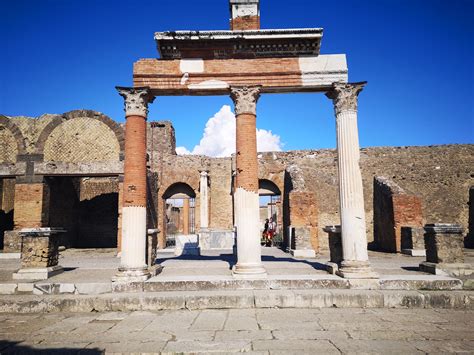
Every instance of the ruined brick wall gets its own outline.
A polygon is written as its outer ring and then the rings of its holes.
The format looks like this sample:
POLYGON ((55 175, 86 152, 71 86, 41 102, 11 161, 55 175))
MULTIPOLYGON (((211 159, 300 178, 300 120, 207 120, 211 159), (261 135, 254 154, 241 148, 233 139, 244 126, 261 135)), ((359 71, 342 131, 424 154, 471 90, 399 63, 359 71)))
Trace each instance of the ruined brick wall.
POLYGON ((210 182, 209 199, 209 218, 210 220, 209 227, 215 229, 231 230, 233 227, 233 210, 232 187, 232 162, 230 158, 217 158, 209 160, 209 178, 210 182))
POLYGON ((79 189, 80 193, 79 197, 79 201, 90 200, 103 194, 118 193, 118 177, 86 177, 80 179, 80 185, 79 189))
POLYGON ((9 117, 0 115, 0 164, 15 162, 18 154, 26 155, 37 154, 46 161, 80 162, 111 161, 119 161, 123 148, 123 128, 108 117, 98 112, 87 110, 76 110, 61 114, 45 114, 38 117, 31 117, 21 116, 9 117))
MULTIPOLYGON (((386 176, 401 186, 407 193, 420 195, 424 218, 427 223, 445 222, 462 224, 466 229, 468 221, 468 198, 469 188, 474 182, 474 145, 444 145, 442 146, 408 147, 382 147, 362 149, 360 162, 363 180, 368 242, 373 241, 373 177, 378 176, 386 176)), ((339 200, 337 186, 337 153, 334 149, 319 150, 297 151, 275 153, 283 164, 297 166, 302 172, 306 185, 315 195, 319 206, 318 223, 319 244, 322 249, 327 248, 327 234, 321 230, 326 225, 340 224, 339 211, 339 200)))
POLYGON ((375 246, 378 250, 382 250, 390 252, 401 252, 402 245, 401 234, 403 226, 418 227, 423 227, 423 221, 421 199, 417 196, 408 194, 398 185, 386 178, 382 177, 375 177, 373 187, 373 208, 374 238, 375 246))
POLYGON ((233 30, 252 30, 259 29, 260 27, 260 16, 244 16, 242 17, 238 17, 230 20, 230 29, 233 30))
POLYGON ((147 126, 147 152, 149 165, 153 164, 155 166, 161 165, 164 156, 176 155, 176 145, 175 130, 170 121, 155 121, 153 122, 149 122, 147 126))
POLYGON ((35 118, 23 116, 19 116, 11 117, 11 121, 18 127, 24 137, 26 149, 26 153, 33 154, 37 152, 37 148, 36 144, 41 134, 47 125, 51 123, 54 119, 59 120, 61 119, 61 115, 53 114, 45 114, 35 118))
POLYGON ((44 161, 51 161, 82 162, 101 161, 108 161, 119 160, 120 149, 119 144, 114 133, 103 123, 93 118, 87 117, 83 117, 65 121, 53 130, 46 141, 44 149, 44 161))

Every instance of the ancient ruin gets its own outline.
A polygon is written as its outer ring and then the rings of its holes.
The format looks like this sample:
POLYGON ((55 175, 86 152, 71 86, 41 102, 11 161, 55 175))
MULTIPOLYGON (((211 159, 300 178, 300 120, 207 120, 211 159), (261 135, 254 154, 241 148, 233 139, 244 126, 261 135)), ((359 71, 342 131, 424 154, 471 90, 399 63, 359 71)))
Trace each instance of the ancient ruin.
POLYGON ((0 241, 4 254, 19 255, 22 245, 20 231, 26 228, 62 228, 65 232, 57 236, 57 244, 68 248, 116 247, 122 263, 114 279, 119 282, 142 281, 149 278, 157 251, 175 245, 176 255, 211 250, 235 251, 237 262, 232 270, 235 278, 265 278, 267 274, 260 258, 261 230, 265 217, 273 217, 277 223, 283 249, 295 257, 313 257, 332 243, 342 248, 337 254, 338 276, 346 278, 377 278, 369 263, 368 248, 397 253, 405 249, 421 249, 419 230, 425 223, 458 223, 466 232, 466 245, 472 245, 472 211, 467 202, 472 199, 474 148, 471 144, 422 147, 360 148, 358 140, 357 111, 359 94, 362 106, 365 82, 349 83, 345 54, 320 55, 323 28, 260 30, 259 0, 230 0, 231 30, 159 32, 154 35, 161 58, 140 59, 133 65, 133 87, 116 87, 125 102, 125 126, 96 111, 77 110, 59 114, 46 114, 37 118, 0 116, 0 241), (284 92, 303 92, 324 93, 334 107, 337 131, 337 149, 258 153, 256 145, 256 125, 259 96, 284 92), (227 158, 176 155, 175 133, 171 122, 152 120, 147 107, 164 95, 229 95, 233 101, 236 118, 236 154, 227 158), (410 237, 403 238, 403 228, 419 229, 415 248, 410 237), (341 225, 341 241, 331 242, 325 230, 337 235, 335 225, 341 225), (259 206, 259 196, 272 196, 267 206, 259 206), (404 248, 404 240, 409 240, 411 247, 404 248))

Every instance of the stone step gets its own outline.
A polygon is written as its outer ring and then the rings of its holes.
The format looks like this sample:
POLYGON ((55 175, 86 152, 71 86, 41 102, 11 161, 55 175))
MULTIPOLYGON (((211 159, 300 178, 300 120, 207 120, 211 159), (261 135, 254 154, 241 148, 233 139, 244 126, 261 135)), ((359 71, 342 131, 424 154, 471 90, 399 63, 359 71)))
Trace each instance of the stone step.
POLYGON ((222 291, 187 291, 108 294, 96 295, 6 295, 0 296, 0 313, 32 313, 55 312, 87 312, 165 310, 188 309, 226 309, 257 308, 326 308, 330 307, 345 308, 438 308, 461 309, 474 309, 474 291, 411 291, 389 290, 360 290, 334 289, 332 290, 256 290, 222 291))
POLYGON ((0 294, 21 294, 32 293, 37 295, 46 294, 95 294, 116 293, 184 291, 255 290, 322 290, 345 289, 376 290, 461 290, 464 284, 461 280, 449 277, 430 275, 408 275, 388 276, 378 279, 345 279, 331 275, 312 277, 292 276, 280 277, 270 277, 266 279, 241 280, 221 276, 191 277, 187 276, 168 278, 153 278, 144 282, 123 283, 101 282, 89 282, 83 283, 42 281, 33 283, 32 282, 4 283, 0 284, 0 294))

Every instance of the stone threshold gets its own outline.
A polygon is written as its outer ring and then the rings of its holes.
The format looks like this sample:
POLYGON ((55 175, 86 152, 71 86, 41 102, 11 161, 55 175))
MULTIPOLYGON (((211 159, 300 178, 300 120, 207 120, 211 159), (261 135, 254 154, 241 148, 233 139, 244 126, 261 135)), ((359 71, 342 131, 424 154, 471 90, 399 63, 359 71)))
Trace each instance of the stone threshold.
POLYGON ((149 311, 186 309, 190 310, 205 309, 241 309, 264 308, 436 308, 459 309, 474 309, 474 292, 466 291, 410 291, 388 290, 241 290, 239 291, 193 291, 151 292, 139 294, 133 293, 93 295, 45 295, 40 297, 35 295, 20 295, 0 296, 0 313, 33 313, 56 312, 97 312, 120 311, 149 311))
POLYGON ((266 279, 241 280, 223 276, 194 277, 186 276, 163 279, 153 278, 147 281, 126 283, 118 282, 95 282, 84 283, 40 281, 36 282, 0 283, 0 293, 9 295, 18 294, 50 295, 59 294, 93 295, 113 293, 140 293, 178 291, 215 291, 224 290, 228 291, 245 290, 326 290, 340 289, 353 290, 442 290, 446 291, 463 289, 463 282, 458 279, 444 276, 430 275, 396 275, 386 276, 379 279, 345 279, 332 275, 324 276, 270 276, 266 279))

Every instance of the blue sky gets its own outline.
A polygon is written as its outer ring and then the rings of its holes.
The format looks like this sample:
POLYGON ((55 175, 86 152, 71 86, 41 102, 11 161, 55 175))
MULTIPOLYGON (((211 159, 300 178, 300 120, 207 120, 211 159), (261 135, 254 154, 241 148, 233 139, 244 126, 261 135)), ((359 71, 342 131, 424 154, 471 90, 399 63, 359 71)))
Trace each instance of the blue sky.
MULTIPOLYGON (((424 145, 474 142, 474 0, 343 0, 339 1, 299 0, 261 0, 261 28, 324 27, 321 54, 343 53, 347 55, 350 81, 369 81, 366 89, 360 94, 359 107, 360 146, 424 145)), ((0 56, 0 114, 37 116, 43 113, 60 113, 81 108, 101 111, 118 121, 123 121, 123 101, 113 88, 117 85, 128 86, 132 85, 132 63, 140 58, 158 57, 153 37, 154 31, 228 29, 228 0, 177 1, 167 0, 115 1, 99 0, 5 0, 0 2, 0 37, 2 52, 0 56)), ((280 136, 285 150, 335 147, 335 124, 331 102, 323 94, 287 94, 283 95, 263 95, 258 104, 257 126, 280 136)), ((177 144, 191 150, 201 139, 205 123, 225 105, 233 105, 227 96, 212 97, 158 97, 150 108, 149 120, 171 120, 176 128, 177 144)))

